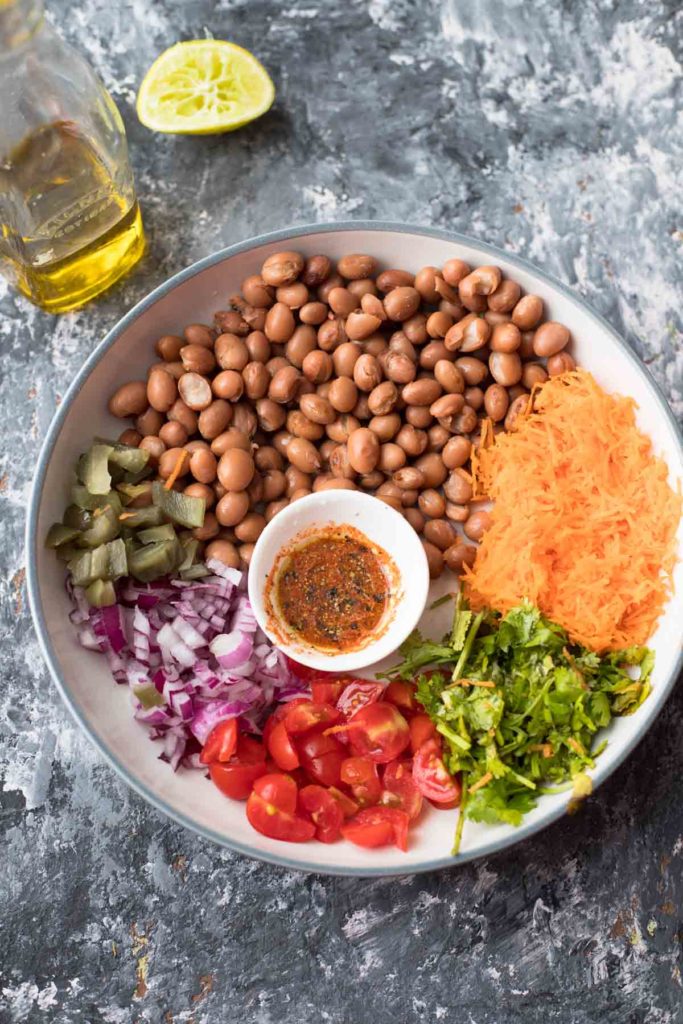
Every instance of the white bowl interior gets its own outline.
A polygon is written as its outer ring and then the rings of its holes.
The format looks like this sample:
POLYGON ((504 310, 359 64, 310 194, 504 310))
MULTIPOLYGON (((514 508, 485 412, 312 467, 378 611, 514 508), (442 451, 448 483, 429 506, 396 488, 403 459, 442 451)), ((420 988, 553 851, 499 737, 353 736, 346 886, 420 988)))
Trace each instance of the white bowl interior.
MULTIPOLYGON (((457 812, 429 811, 413 834, 407 855, 391 848, 368 852, 348 843, 299 845, 275 842, 254 832, 246 821, 243 805, 226 799, 196 772, 173 773, 158 757, 158 749, 132 717, 126 688, 114 685, 104 658, 79 648, 69 622, 62 564, 41 543, 50 524, 62 517, 71 467, 93 435, 116 436, 123 427, 107 413, 106 401, 115 388, 133 378, 142 378, 154 358, 154 340, 191 322, 211 322, 213 311, 225 307, 245 276, 257 272, 265 256, 284 248, 295 248, 309 256, 323 251, 335 258, 351 252, 371 252, 387 267, 404 267, 414 271, 426 264, 441 265, 448 257, 459 257, 473 264, 495 263, 528 291, 542 296, 550 317, 568 325, 573 335, 575 356, 606 389, 633 396, 638 404, 638 424, 652 439, 655 449, 668 463, 672 481, 683 477, 680 446, 675 427, 648 375, 605 325, 571 296, 537 274, 481 246, 392 228, 343 228, 299 234, 296 230, 259 246, 238 251, 186 277, 128 319, 114 343, 110 343, 61 412, 61 418, 48 440, 45 456, 49 458, 42 486, 34 491, 33 531, 29 539, 29 582, 33 608, 45 654, 74 714, 107 756, 139 792, 186 825, 248 853, 285 864, 335 873, 403 873, 447 864, 457 812)), ((631 749, 658 712, 680 661, 683 612, 683 563, 675 571, 676 590, 650 643, 657 652, 652 695, 633 716, 616 720, 610 728, 608 748, 600 758, 594 777, 598 783, 631 749)), ((544 797, 520 829, 466 823, 462 851, 464 857, 478 856, 514 842, 556 817, 566 805, 566 796, 544 797)), ((421 629, 437 634, 445 628, 450 611, 443 606, 423 619, 421 629)), ((443 577, 431 587, 430 599, 453 588, 453 577, 443 577)))
POLYGON ((264 599, 267 579, 279 553, 303 531, 328 524, 349 525, 357 529, 389 556, 398 572, 399 584, 392 595, 393 601, 388 622, 375 640, 359 650, 335 654, 316 651, 299 644, 279 643, 286 653, 301 663, 320 670, 334 672, 349 672, 373 665, 395 651, 417 624, 424 609, 429 588, 429 576, 426 556, 416 533, 404 518, 389 506, 378 499, 364 493, 344 490, 332 490, 312 494, 299 500, 284 510, 269 523, 257 542, 249 569, 249 596, 260 626, 275 643, 278 639, 267 614, 264 599))

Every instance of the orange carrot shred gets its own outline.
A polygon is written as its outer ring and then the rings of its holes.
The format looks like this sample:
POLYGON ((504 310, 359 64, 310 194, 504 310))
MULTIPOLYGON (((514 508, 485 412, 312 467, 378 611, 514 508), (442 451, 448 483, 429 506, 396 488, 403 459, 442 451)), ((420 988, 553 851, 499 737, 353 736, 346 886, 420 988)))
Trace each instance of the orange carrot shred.
POLYGON ((182 471, 185 460, 190 454, 185 449, 181 449, 179 453, 172 471, 166 480, 163 488, 170 491, 182 471))
POLYGON ((578 370, 552 378, 531 396, 534 410, 518 422, 515 432, 498 434, 492 448, 480 448, 474 469, 476 494, 485 493, 493 502, 490 526, 481 542, 473 568, 465 568, 466 587, 473 609, 489 606, 505 613, 526 599, 566 629, 572 640, 601 652, 647 643, 672 589, 672 574, 676 558, 676 538, 682 507, 679 481, 675 490, 669 485, 667 464, 653 454, 651 440, 636 427, 634 400, 604 392, 588 371, 578 370))
POLYGON ((468 792, 470 794, 472 794, 484 787, 494 778, 491 772, 487 772, 475 783, 469 787, 468 792))
POLYGON ((551 743, 544 743, 542 744, 532 744, 527 747, 527 750, 542 753, 544 758, 549 758, 553 756, 553 748, 551 743))

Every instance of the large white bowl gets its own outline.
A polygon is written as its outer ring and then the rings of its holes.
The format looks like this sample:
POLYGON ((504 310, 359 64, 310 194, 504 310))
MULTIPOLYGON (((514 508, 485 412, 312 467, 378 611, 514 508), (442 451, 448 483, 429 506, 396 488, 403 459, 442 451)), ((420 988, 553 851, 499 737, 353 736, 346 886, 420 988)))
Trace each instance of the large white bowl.
MULTIPOLYGON (((153 343, 161 334, 176 333, 185 323, 211 321, 214 310, 224 308, 244 277, 257 271, 266 256, 284 248, 298 249, 308 256, 321 252, 336 258, 351 252, 371 252, 386 266, 416 270, 424 265, 441 265, 448 257, 459 257, 472 264, 494 263, 528 290, 543 297, 550 317, 572 329, 575 356, 606 389, 635 397, 638 404, 638 422, 669 466, 672 480, 683 479, 683 454, 677 424, 647 370, 607 323, 566 287, 517 257, 460 235, 393 224, 360 222, 312 226, 273 233, 228 248, 189 267, 159 287, 122 318, 86 362, 64 398, 50 428, 37 465, 27 524, 28 591, 37 634, 56 685, 78 723, 122 777, 151 804, 177 821, 220 844, 279 865, 335 874, 375 875, 409 873, 448 866, 456 812, 430 811, 412 834, 411 849, 405 854, 394 848, 368 851, 344 842, 331 845, 282 843, 260 836, 247 823, 243 804, 228 801, 196 772, 173 773, 158 757, 158 750, 132 718, 127 691, 113 683, 105 659, 77 646, 69 620, 62 565, 42 544, 49 525, 61 517, 67 495, 66 480, 77 456, 95 434, 116 435, 121 425, 107 413, 106 400, 114 389, 129 379, 142 377, 154 356, 153 343)), ((652 694, 633 716, 617 719, 608 729, 608 747, 598 760, 593 782, 600 785, 631 752, 657 716, 677 678, 682 662, 683 564, 676 569, 676 590, 650 643, 657 652, 652 694)), ((459 863, 513 845, 565 814, 567 796, 545 796, 520 828, 466 824, 459 863)), ((437 630, 443 625, 434 620, 427 628, 437 630)))

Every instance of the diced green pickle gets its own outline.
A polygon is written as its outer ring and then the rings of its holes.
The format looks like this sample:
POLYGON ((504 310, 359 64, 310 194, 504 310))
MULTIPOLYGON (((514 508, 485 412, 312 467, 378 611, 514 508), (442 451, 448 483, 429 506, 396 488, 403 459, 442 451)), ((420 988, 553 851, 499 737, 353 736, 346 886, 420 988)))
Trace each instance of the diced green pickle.
POLYGON ((107 553, 107 570, 106 574, 108 579, 113 580, 124 577, 128 574, 128 559, 126 546, 123 540, 119 538, 110 542, 106 545, 107 553))
POLYGON ((113 449, 108 460, 128 473, 138 473, 146 468, 149 458, 149 453, 147 450, 121 444, 117 442, 103 442, 111 445, 113 449))
POLYGON ((106 544, 103 544, 91 551, 90 576, 92 580, 104 580, 108 578, 109 558, 106 544))
POLYGON ((120 526, 117 514, 111 507, 107 506, 98 515, 93 517, 91 526, 80 535, 79 542, 81 546, 94 548, 115 538, 119 535, 120 526))
POLYGON ((72 581, 75 586, 86 586, 93 581, 94 577, 91 572, 92 556, 91 552, 85 550, 67 564, 72 576, 72 581))
POLYGON ((192 565, 185 570, 179 570, 179 574, 182 580, 188 581, 202 578, 210 574, 210 570, 202 563, 192 565))
POLYGON ((162 524, 162 525, 141 530, 136 535, 136 539, 143 544, 148 544, 164 540, 176 540, 176 535, 175 530, 172 524, 162 524))
POLYGON ((138 472, 146 466, 149 460, 149 453, 145 450, 107 438, 96 436, 93 444, 105 445, 113 449, 108 459, 111 465, 120 467, 126 471, 138 472))
POLYGON ((190 532, 204 523, 205 502, 165 488, 160 482, 139 482, 153 474, 148 452, 112 441, 97 438, 89 450, 79 458, 77 466, 78 482, 71 487, 71 503, 65 510, 63 522, 52 526, 46 538, 46 546, 54 549, 61 561, 66 562, 73 584, 88 589, 88 598, 93 605, 104 606, 115 601, 114 581, 130 574, 144 583, 183 570, 188 579, 199 578, 207 572, 204 567, 196 564, 199 545, 190 532), (143 507, 130 508, 129 502, 145 497, 151 503, 143 507), (178 537, 179 528, 184 528, 182 545, 178 537))
POLYGON ((194 563, 199 545, 199 542, 195 539, 190 537, 190 539, 184 540, 181 543, 183 549, 184 555, 183 559, 178 568, 181 572, 191 567, 194 563))
POLYGON ((171 490, 166 490, 161 482, 155 481, 153 485, 153 499, 155 506, 159 507, 168 518, 188 528, 199 528, 204 524, 205 506, 204 499, 191 496, 171 490))
POLYGON ((148 464, 138 472, 125 472, 123 478, 123 482, 133 485, 136 485, 150 477, 153 473, 152 467, 148 464))
POLYGON ((79 475, 87 490, 93 495, 105 495, 110 491, 112 483, 108 465, 109 458, 114 449, 111 445, 94 443, 79 463, 79 475))
POLYGON ((121 483, 117 485, 117 491, 123 495, 123 503, 127 505, 130 501, 148 494, 149 498, 148 504, 152 504, 152 491, 151 482, 147 482, 140 484, 121 483))
POLYGON ((116 604, 116 595, 114 587, 112 583, 108 581, 104 581, 100 579, 95 579, 86 589, 85 594, 91 606, 98 607, 110 606, 116 604))
POLYGON ((182 552, 177 541, 160 541, 135 550, 131 555, 129 561, 129 568, 131 575, 142 582, 148 582, 169 574, 175 570, 182 552))
POLYGON ((73 545, 69 544, 65 544, 55 549, 55 553, 60 560, 61 561, 68 563, 82 555, 82 551, 73 545))
POLYGON ((155 686, 151 683, 146 685, 141 685, 132 687, 133 691, 143 708, 147 710, 153 707, 163 705, 165 702, 163 695, 159 693, 155 686))
POLYGON ((79 508, 91 511, 100 506, 103 496, 92 495, 83 484, 77 483, 71 489, 71 496, 73 504, 79 508))
POLYGON ((79 536, 79 528, 65 525, 58 523, 54 523, 50 528, 46 537, 45 546, 49 548, 58 548, 79 536))
POLYGON ((164 516, 162 510, 156 506, 152 505, 147 507, 132 509, 127 509, 123 514, 124 518, 118 520, 123 528, 136 530, 141 527, 155 527, 163 524, 164 516))
POLYGON ((119 514, 122 509, 122 505, 121 498, 117 491, 113 490, 108 491, 105 495, 98 495, 90 494, 85 486, 81 484, 75 484, 72 488, 71 496, 73 504, 83 509, 93 511, 104 506, 109 505, 119 514))
POLYGON ((87 529, 92 525, 93 518, 91 512, 84 508, 77 505, 69 505, 66 509, 63 518, 63 524, 67 527, 75 529, 79 531, 87 529))

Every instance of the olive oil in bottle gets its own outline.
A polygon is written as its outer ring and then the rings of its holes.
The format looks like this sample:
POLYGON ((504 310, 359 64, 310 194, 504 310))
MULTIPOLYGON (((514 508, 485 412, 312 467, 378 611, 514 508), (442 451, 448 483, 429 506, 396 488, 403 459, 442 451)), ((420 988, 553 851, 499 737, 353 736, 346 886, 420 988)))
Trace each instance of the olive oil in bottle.
POLYGON ((144 251, 144 238, 138 202, 119 192, 106 167, 92 145, 73 122, 56 122, 39 129, 28 137, 7 157, 0 161, 0 258, 5 273, 27 297, 48 311, 61 312, 77 307, 110 286, 135 264, 144 251), (25 211, 16 224, 8 221, 5 210, 25 211))
POLYGON ((88 64, 52 30, 43 17, 42 0, 0 0, 0 272, 31 300, 48 311, 57 313, 76 308, 105 290, 136 263, 144 251, 144 234, 128 157, 124 126, 115 104, 88 64))

